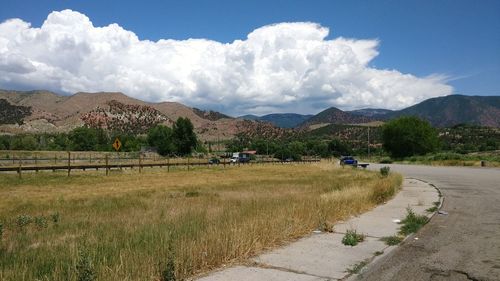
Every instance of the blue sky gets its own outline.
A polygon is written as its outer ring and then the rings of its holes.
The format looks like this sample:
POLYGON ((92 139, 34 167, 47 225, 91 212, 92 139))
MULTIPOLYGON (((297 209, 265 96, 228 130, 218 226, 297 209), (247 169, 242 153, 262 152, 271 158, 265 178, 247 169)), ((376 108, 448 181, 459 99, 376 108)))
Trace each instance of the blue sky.
POLYGON ((441 81, 453 87, 453 93, 473 95, 500 95, 500 87, 500 1, 445 0, 439 1, 400 1, 392 0, 370 1, 245 1, 169 1, 58 1, 37 0, 33 1, 1 1, 0 22, 13 18, 19 18, 35 27, 39 27, 51 12, 69 9, 85 14, 96 27, 116 23, 126 30, 134 32, 141 40, 145 40, 203 38, 224 43, 230 43, 237 39, 245 40, 249 33, 260 27, 275 23, 290 22, 313 22, 329 29, 328 40, 339 37, 359 39, 378 39, 378 55, 369 62, 369 66, 378 69, 396 70, 404 74, 408 73, 420 77, 437 74, 447 76, 441 81))

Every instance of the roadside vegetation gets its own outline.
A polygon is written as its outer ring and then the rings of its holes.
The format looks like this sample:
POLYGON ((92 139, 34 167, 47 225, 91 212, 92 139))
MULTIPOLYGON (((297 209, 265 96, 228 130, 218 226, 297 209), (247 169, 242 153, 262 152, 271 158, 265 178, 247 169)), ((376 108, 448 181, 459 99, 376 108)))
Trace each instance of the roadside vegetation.
POLYGON ((479 152, 466 154, 462 154, 450 152, 440 152, 417 156, 413 156, 401 158, 380 157, 376 156, 369 159, 364 158, 367 162, 368 160, 384 164, 398 163, 407 164, 416 164, 442 166, 480 166, 482 165, 492 167, 500 167, 500 150, 496 151, 484 152, 479 152))
POLYGON ((400 229, 400 234, 405 236, 416 232, 428 222, 428 218, 424 215, 418 215, 410 208, 408 208, 406 217, 401 222, 402 225, 400 229))
POLYGON ((393 235, 393 236, 382 237, 380 240, 386 243, 386 245, 391 246, 397 245, 403 241, 404 237, 402 236, 397 235, 393 235))
POLYGON ((145 134, 135 134, 130 132, 116 131, 110 131, 99 128, 89 127, 84 126, 76 128, 67 133, 22 134, 16 135, 0 135, 0 150, 46 151, 114 151, 112 144, 116 138, 120 139, 122 145, 119 151, 126 152, 139 152, 142 147, 155 147, 160 155, 190 155, 193 151, 202 152, 206 152, 203 146, 194 132, 194 127, 189 119, 180 117, 173 125, 172 128, 161 125, 157 125, 151 128, 145 134))
POLYGON ((242 167, 181 170, 152 169, 139 175, 137 171, 114 171, 107 177, 102 173, 95 172, 75 173, 72 177, 56 172, 26 174, 23 178, 5 174, 0 177, 0 223, 1 227, 0 260, 0 280, 165 280, 182 279, 220 266, 245 259, 266 249, 278 246, 307 234, 321 226, 366 211, 394 195, 403 180, 396 173, 383 178, 379 173, 364 170, 342 169, 325 162, 308 165, 255 165, 242 167))
POLYGON ((342 240, 342 243, 347 246, 355 246, 359 243, 364 241, 365 237, 363 234, 357 233, 357 231, 353 229, 349 230, 347 230, 342 240))

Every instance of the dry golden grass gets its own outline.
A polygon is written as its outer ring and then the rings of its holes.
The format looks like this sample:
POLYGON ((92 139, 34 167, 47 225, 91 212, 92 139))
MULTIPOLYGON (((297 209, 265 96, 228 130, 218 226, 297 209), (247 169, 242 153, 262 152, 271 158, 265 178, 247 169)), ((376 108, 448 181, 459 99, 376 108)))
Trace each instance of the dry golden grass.
POLYGON ((258 165, 234 167, 201 168, 189 171, 183 170, 147 169, 141 174, 136 171, 113 172, 107 177, 101 172, 76 172, 69 178, 63 173, 24 174, 21 180, 15 175, 0 175, 0 221, 3 225, 3 235, 0 247, 0 280, 77 280, 78 252, 85 249, 88 253, 98 280, 158 280, 167 263, 168 255, 173 256, 177 278, 185 278, 230 263, 241 261, 266 249, 278 246, 305 235, 318 228, 325 228, 338 220, 367 210, 392 196, 401 183, 401 177, 395 174, 383 179, 378 173, 348 168, 339 168, 330 163, 303 165, 258 165), (32 223, 20 227, 21 215, 48 219, 47 225, 32 223), (60 214, 59 223, 52 222, 52 214, 60 214))

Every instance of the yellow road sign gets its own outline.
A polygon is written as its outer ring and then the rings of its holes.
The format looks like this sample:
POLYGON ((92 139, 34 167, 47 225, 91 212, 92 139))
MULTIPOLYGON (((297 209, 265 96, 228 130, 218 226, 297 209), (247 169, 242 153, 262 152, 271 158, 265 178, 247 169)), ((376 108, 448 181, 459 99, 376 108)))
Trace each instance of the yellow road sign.
POLYGON ((115 150, 115 151, 119 151, 119 148, 120 150, 122 144, 121 143, 119 139, 120 138, 116 138, 113 144, 112 145, 115 150))

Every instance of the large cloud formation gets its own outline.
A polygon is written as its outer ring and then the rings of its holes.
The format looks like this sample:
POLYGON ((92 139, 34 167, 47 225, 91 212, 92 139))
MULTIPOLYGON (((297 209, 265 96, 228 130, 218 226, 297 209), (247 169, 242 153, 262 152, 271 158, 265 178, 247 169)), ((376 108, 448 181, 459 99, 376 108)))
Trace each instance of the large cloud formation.
POLYGON ((69 10, 51 13, 39 29, 20 19, 10 19, 0 24, 0 88, 45 89, 68 93, 83 91, 121 91, 132 97, 148 101, 178 101, 192 106, 215 109, 232 114, 282 112, 292 112, 313 113, 331 106, 347 109, 370 107, 397 109, 411 105, 428 98, 451 94, 453 89, 445 83, 446 76, 434 75, 422 78, 392 70, 379 70, 368 65, 378 54, 378 40, 362 40, 339 38, 327 40, 329 29, 310 22, 282 23, 261 27, 248 34, 246 40, 237 40, 227 44, 205 39, 169 40, 152 41, 139 39, 134 33, 114 24, 102 27, 95 27, 86 15, 69 10))

